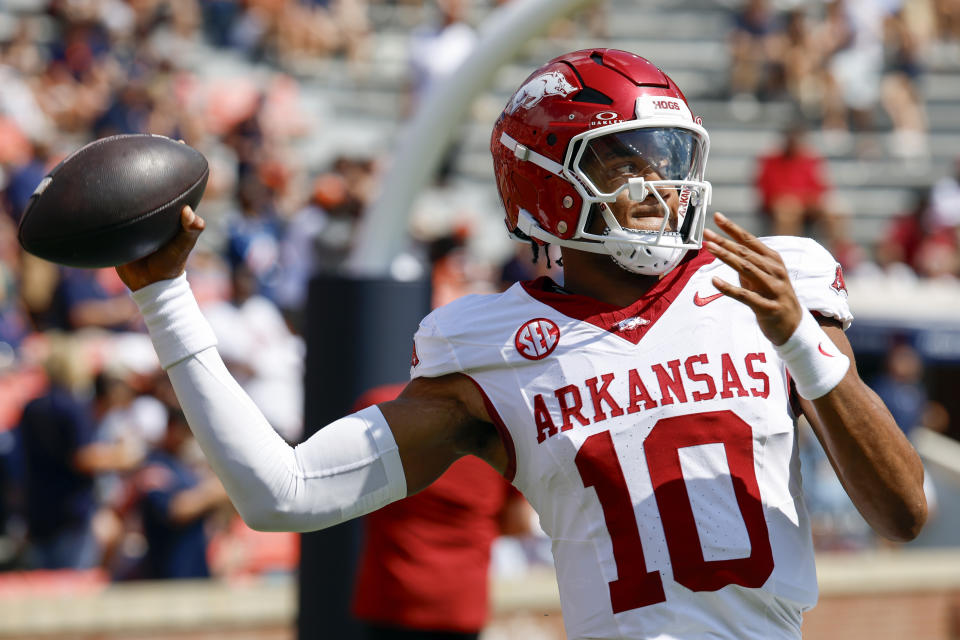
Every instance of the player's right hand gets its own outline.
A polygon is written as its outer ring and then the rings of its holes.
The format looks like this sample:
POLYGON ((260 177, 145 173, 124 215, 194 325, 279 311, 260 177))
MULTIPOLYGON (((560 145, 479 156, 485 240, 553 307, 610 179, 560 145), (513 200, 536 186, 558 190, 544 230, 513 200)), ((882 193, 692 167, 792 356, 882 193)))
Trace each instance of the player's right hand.
POLYGON ((158 281, 176 278, 184 272, 187 259, 205 225, 205 221, 193 211, 191 207, 185 206, 181 213, 181 228, 173 239, 155 252, 138 260, 116 267, 117 274, 127 287, 134 291, 158 281))

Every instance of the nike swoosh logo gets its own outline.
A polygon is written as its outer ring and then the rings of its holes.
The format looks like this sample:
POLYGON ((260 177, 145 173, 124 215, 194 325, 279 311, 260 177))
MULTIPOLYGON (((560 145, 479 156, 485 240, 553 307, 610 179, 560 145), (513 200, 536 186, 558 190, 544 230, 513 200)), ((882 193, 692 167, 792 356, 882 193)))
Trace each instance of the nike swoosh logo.
POLYGON ((821 343, 819 344, 818 345, 818 349, 820 353, 828 357, 834 357, 834 355, 826 352, 823 348, 821 343))
POLYGON ((704 306, 709 303, 725 295, 722 292, 705 297, 701 297, 698 292, 696 292, 693 301, 695 305, 700 306, 704 306))

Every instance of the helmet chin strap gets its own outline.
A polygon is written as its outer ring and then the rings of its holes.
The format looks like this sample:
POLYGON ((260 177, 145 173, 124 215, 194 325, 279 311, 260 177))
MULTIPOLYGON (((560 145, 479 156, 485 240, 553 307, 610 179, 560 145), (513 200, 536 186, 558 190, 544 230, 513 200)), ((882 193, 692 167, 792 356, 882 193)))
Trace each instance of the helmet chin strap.
POLYGON ((651 276, 661 276, 672 270, 682 259, 688 250, 680 248, 661 247, 618 243, 611 243, 610 252, 611 260, 621 268, 633 274, 651 276))

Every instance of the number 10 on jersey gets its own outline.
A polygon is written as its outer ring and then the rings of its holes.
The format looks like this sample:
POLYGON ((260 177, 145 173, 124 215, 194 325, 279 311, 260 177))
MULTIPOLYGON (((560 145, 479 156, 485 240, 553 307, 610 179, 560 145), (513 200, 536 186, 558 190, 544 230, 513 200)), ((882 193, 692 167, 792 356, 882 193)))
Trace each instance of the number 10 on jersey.
MULTIPOLYGON (((752 428, 732 411, 717 411, 660 419, 644 441, 644 452, 676 582, 694 591, 715 591, 732 584, 755 588, 762 586, 773 570, 773 558, 754 466, 752 428), (681 448, 720 443, 724 448, 730 477, 739 513, 749 537, 750 555, 740 559, 705 560, 680 459, 681 448)), ((618 613, 666 601, 660 571, 647 571, 641 539, 628 486, 610 432, 604 431, 587 438, 576 455, 575 462, 585 487, 593 487, 597 494, 611 540, 618 578, 608 583, 613 611, 618 613)))

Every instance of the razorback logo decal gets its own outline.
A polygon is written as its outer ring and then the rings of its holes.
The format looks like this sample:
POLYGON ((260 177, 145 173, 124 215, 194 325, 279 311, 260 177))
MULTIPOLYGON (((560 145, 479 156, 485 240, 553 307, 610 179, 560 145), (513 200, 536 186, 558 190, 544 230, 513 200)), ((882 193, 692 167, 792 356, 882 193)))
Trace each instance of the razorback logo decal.
POLYGON ((541 101, 544 97, 555 95, 565 97, 577 89, 566 79, 560 71, 555 70, 536 77, 524 84, 513 97, 506 110, 509 114, 513 114, 520 107, 530 109, 541 101))
POLYGON ((411 367, 414 367, 418 366, 420 362, 418 356, 416 348, 416 344, 414 341, 413 346, 411 362, 411 367))
POLYGON ((528 360, 540 360, 551 354, 559 343, 560 334, 558 326, 551 320, 544 318, 538 318, 526 322, 518 330, 515 337, 515 346, 519 354, 528 360))
POLYGON ((837 264, 835 274, 835 278, 831 286, 837 293, 846 296, 848 292, 846 288, 841 265, 837 264))

